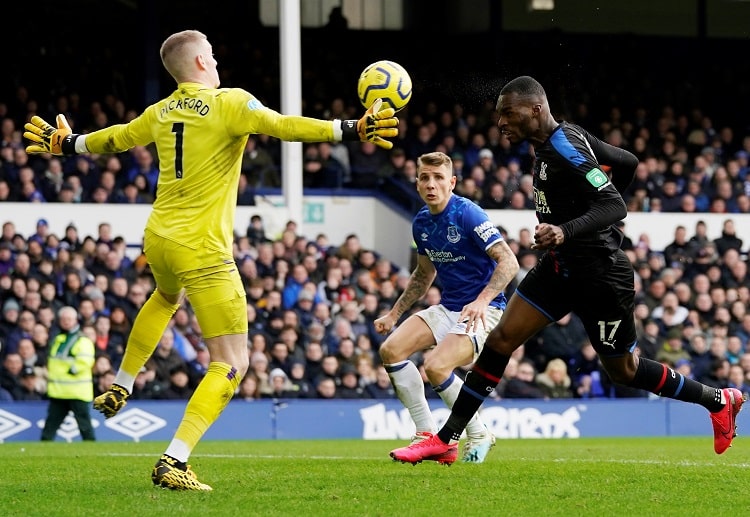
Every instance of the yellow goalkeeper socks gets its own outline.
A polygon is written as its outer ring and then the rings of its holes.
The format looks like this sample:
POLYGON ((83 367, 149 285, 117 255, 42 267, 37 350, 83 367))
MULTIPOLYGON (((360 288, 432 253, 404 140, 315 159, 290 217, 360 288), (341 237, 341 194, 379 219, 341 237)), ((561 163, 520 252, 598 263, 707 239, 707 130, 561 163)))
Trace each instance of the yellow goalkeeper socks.
POLYGON ((145 303, 139 312, 134 322, 127 344, 121 365, 114 382, 132 393, 135 377, 154 351, 170 320, 179 307, 179 304, 170 304, 157 289, 145 303))
POLYGON ((219 416, 233 396, 239 384, 241 377, 235 368, 225 363, 211 362, 205 375, 188 402, 184 416, 166 453, 184 461, 188 460, 186 455, 184 459, 185 451, 174 450, 177 456, 169 452, 174 446, 179 447, 182 443, 186 447, 188 455, 211 425, 219 416), (175 442, 182 442, 178 446, 175 442))

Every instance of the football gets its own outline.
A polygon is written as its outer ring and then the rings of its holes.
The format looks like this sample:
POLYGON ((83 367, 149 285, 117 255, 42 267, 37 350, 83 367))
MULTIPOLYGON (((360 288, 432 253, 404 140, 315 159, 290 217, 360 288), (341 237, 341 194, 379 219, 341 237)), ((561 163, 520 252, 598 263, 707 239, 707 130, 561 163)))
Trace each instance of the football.
POLYGON ((410 100, 412 93, 412 81, 407 71, 395 61, 381 60, 367 66, 362 72, 358 81, 358 96, 360 101, 365 108, 369 108, 377 98, 383 99, 383 107, 391 106, 397 111, 404 108, 410 100))

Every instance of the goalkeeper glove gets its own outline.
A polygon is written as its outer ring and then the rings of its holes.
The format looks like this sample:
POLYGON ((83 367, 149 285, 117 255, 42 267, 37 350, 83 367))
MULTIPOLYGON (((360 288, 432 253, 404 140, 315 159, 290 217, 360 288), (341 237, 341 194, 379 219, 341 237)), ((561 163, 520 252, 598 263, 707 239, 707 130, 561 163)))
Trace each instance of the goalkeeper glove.
POLYGON ((25 131, 23 136, 34 143, 26 147, 26 152, 30 154, 49 153, 56 155, 75 154, 75 140, 79 135, 73 133, 64 115, 61 114, 56 117, 57 128, 52 126, 40 117, 34 116, 24 125, 25 131))
POLYGON ((376 145, 385 149, 392 149, 393 143, 384 139, 394 137, 398 135, 398 119, 395 115, 395 110, 389 107, 381 110, 382 99, 377 99, 359 120, 348 120, 342 121, 342 130, 343 140, 358 140, 363 142, 368 141, 376 145))

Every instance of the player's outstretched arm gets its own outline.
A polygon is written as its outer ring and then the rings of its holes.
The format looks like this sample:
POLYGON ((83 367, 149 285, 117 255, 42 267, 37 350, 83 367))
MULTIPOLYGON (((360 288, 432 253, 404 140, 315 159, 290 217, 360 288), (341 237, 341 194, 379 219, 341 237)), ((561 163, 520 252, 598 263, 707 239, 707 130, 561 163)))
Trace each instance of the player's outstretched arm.
POLYGON ((33 116, 30 121, 24 125, 25 131, 23 137, 34 143, 26 147, 26 152, 30 154, 49 153, 54 155, 75 154, 74 147, 75 138, 79 135, 74 134, 64 115, 61 114, 56 117, 56 128, 51 125, 38 116, 33 116))
POLYGON ((393 143, 386 139, 398 136, 398 119, 395 115, 395 110, 389 107, 381 110, 382 103, 382 99, 377 99, 359 120, 348 120, 342 121, 342 132, 343 140, 359 140, 363 142, 368 141, 385 149, 392 149, 393 143))

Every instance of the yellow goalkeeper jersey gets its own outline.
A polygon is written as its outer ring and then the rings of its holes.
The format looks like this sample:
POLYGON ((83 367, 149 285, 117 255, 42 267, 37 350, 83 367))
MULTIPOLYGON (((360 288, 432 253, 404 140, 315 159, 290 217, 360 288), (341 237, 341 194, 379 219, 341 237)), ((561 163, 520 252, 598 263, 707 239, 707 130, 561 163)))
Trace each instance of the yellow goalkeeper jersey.
POLYGON ((192 248, 205 247, 223 251, 231 250, 233 235, 238 183, 243 152, 249 134, 265 134, 287 141, 313 142, 334 140, 333 122, 298 116, 286 116, 266 107, 252 95, 243 89, 229 88, 214 89, 197 83, 179 83, 177 89, 168 97, 150 106, 137 118, 126 124, 115 125, 86 135, 86 148, 93 153, 114 153, 154 142, 157 150, 160 168, 156 198, 146 228, 156 234, 192 248))

